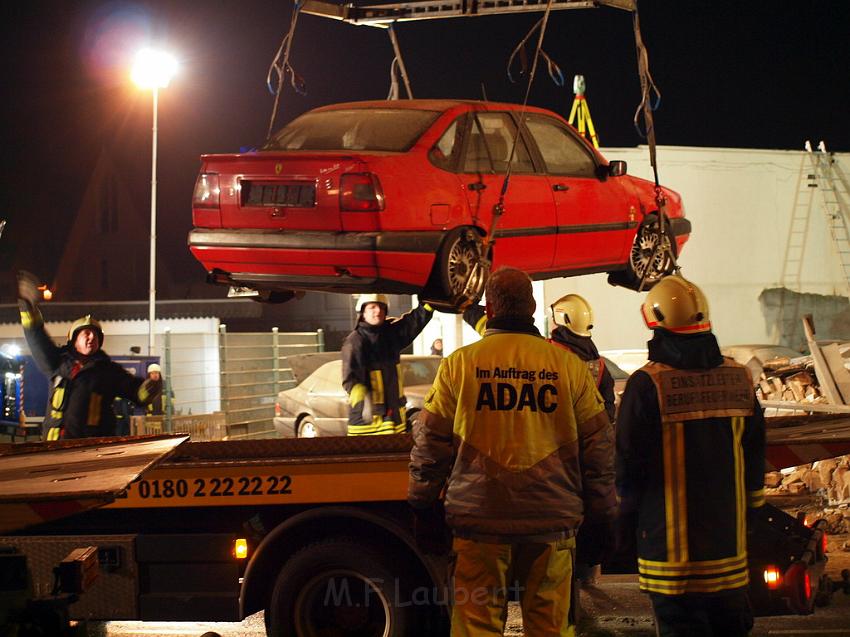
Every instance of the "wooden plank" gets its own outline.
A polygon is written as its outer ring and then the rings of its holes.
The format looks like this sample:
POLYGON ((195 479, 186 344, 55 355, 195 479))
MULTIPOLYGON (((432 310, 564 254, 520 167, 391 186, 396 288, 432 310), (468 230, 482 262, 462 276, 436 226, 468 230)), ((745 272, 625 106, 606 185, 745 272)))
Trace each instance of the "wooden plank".
POLYGON ((837 343, 833 343, 822 348, 822 352, 836 385, 841 395, 844 404, 850 403, 850 372, 845 368, 844 361, 837 343))
POLYGON ((818 344, 815 339, 815 332, 813 320, 811 315, 807 315, 802 318, 804 330, 809 348, 811 352, 816 374, 821 392, 827 398, 828 402, 834 405, 843 405, 845 404, 836 385, 829 367, 818 344))

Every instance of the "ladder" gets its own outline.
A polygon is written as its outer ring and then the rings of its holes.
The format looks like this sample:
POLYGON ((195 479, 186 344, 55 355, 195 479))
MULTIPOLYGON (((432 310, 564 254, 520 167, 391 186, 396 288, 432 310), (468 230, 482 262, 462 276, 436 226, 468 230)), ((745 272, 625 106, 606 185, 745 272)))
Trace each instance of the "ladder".
POLYGON ((580 75, 574 76, 573 89, 575 95, 568 121, 569 124, 575 126, 579 133, 593 143, 594 147, 598 149, 599 145, 598 137, 596 133, 590 113, 589 107, 585 95, 586 85, 584 76, 580 75))
POLYGON ((821 205, 832 242, 832 248, 838 259, 846 287, 845 292, 850 292, 850 201, 848 180, 841 166, 835 159, 834 154, 826 151, 824 142, 820 142, 816 151, 812 149, 811 143, 807 141, 801 159, 784 258, 781 280, 783 290, 780 300, 779 330, 789 346, 796 347, 800 323, 800 306, 802 294, 802 271, 810 225, 811 213, 817 194, 821 199, 821 205))

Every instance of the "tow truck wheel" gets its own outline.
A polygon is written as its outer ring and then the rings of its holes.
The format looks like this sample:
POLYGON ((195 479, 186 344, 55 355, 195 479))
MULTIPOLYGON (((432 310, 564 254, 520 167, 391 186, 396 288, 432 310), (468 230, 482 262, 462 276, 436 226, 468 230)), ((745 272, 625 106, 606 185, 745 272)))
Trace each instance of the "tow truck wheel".
POLYGON ((352 539, 328 539, 308 545, 293 555, 284 565, 277 578, 265 616, 266 631, 269 637, 318 637, 326 634, 341 637, 406 637, 416 631, 412 615, 414 608, 407 593, 403 577, 391 555, 380 552, 352 539))

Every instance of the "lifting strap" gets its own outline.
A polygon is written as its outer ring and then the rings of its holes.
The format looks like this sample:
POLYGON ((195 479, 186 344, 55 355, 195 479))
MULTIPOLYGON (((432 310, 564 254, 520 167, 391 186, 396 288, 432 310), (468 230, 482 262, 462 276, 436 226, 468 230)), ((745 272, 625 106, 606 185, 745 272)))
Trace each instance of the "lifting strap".
POLYGON ((306 83, 289 62, 290 53, 298 18, 303 4, 302 0, 295 0, 289 31, 285 35, 277 52, 270 66, 267 76, 267 86, 269 90, 275 97, 266 139, 270 139, 273 132, 281 95, 287 74, 291 85, 296 92, 301 95, 306 95, 306 83))
MULTIPOLYGON (((493 207, 491 222, 487 233, 482 242, 478 246, 479 252, 477 261, 470 271, 462 294, 459 300, 458 309, 465 309, 479 300, 490 272, 491 263, 488 257, 490 250, 495 243, 495 232, 499 221, 504 212, 504 201, 509 186, 513 160, 515 154, 531 88, 536 73, 538 62, 542 52, 542 44, 551 11, 553 0, 548 0, 544 15, 523 39, 520 44, 524 43, 534 31, 540 29, 531 68, 528 78, 525 94, 508 160, 506 171, 497 203, 493 207)), ((544 58, 549 60, 548 55, 544 58)))
POLYGON ((656 153, 656 143, 653 114, 660 104, 661 94, 651 75, 649 68, 648 54, 642 39, 637 6, 633 12, 633 22, 639 77, 641 89, 641 100, 634 114, 634 125, 639 135, 647 140, 655 184, 655 200, 659 216, 659 239, 653 250, 653 254, 642 275, 638 291, 643 291, 649 266, 659 255, 659 251, 666 252, 676 272, 680 271, 673 246, 676 237, 671 236, 668 220, 666 214, 666 201, 659 183, 656 153), (641 115, 643 119, 643 127, 640 122, 641 115))
POLYGON ((400 74, 404 83, 408 99, 413 99, 413 95, 408 75, 398 43, 397 37, 395 31, 395 22, 388 24, 388 34, 390 38, 394 53, 394 57, 391 64, 390 73, 390 89, 387 100, 399 100, 399 90, 397 78, 397 72, 400 74))

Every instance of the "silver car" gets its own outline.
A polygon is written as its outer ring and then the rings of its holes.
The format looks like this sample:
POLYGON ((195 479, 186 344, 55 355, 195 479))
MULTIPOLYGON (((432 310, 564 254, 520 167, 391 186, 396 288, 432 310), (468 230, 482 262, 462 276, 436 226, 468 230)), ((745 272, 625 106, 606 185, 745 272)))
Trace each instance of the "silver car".
MULTIPOLYGON (((299 384, 278 394, 275 409, 274 426, 280 438, 346 436, 349 406, 348 397, 342 386, 342 361, 337 352, 304 359, 293 358, 291 364, 296 380, 300 380, 299 384)), ((403 391, 407 401, 407 418, 409 423, 422 407, 425 395, 431 386, 442 358, 438 356, 401 355, 403 391)))

